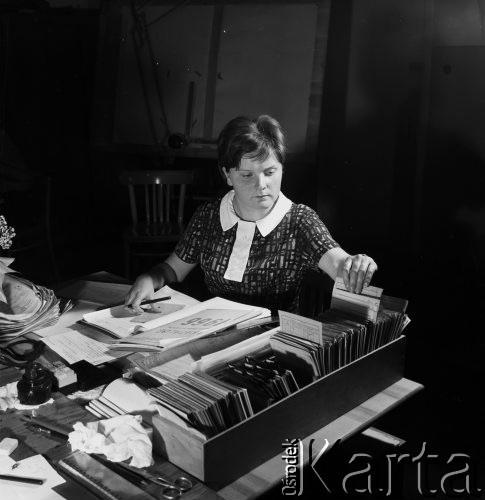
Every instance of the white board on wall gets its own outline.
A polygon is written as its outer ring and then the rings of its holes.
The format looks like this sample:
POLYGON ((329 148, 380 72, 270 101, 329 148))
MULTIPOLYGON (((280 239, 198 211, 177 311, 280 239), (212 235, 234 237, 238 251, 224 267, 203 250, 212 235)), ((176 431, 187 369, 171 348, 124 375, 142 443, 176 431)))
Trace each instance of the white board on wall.
MULTIPOLYGON (((170 132, 185 132, 185 126, 190 82, 194 82, 194 100, 192 136, 202 136, 207 76, 207 68, 214 7, 209 5, 193 5, 175 10, 148 28, 162 94, 164 107, 170 132)), ((114 143, 153 144, 147 109, 131 31, 133 27, 133 16, 129 7, 125 5, 122 9, 123 36, 120 42, 119 63, 114 128, 114 143)), ((147 96, 158 138, 162 139, 165 133, 164 120, 156 89, 151 57, 147 40, 138 50, 145 80, 147 96)), ((147 25, 169 10, 172 6, 150 6, 145 8, 147 25)))
MULTIPOLYGON (((255 116, 265 113, 273 116, 280 121, 287 134, 289 152, 304 154, 314 58, 318 6, 311 3, 299 4, 230 4, 224 6, 218 51, 214 103, 206 110, 209 53, 214 19, 214 5, 189 5, 180 7, 149 27, 149 31, 163 96, 163 105, 171 133, 185 133, 189 86, 194 81, 194 100, 191 137, 202 137, 206 111, 213 114, 211 137, 215 138, 228 120, 239 115, 255 116)), ((154 144, 153 135, 131 34, 133 18, 129 7, 122 7, 123 34, 120 45, 113 140, 117 143, 154 144)), ((145 89, 158 141, 162 140, 166 132, 163 115, 157 94, 149 50, 145 43, 139 52, 145 78, 145 89)), ((148 25, 172 6, 151 5, 144 8, 148 25)))
POLYGON ((218 72, 221 76, 216 81, 216 91, 213 134, 217 134, 228 120, 239 115, 255 116, 265 113, 273 116, 280 121, 286 131, 289 152, 304 152, 307 126, 313 63, 317 16, 317 8, 315 4, 290 5, 272 4, 228 5, 224 11, 223 24, 218 63, 218 72))

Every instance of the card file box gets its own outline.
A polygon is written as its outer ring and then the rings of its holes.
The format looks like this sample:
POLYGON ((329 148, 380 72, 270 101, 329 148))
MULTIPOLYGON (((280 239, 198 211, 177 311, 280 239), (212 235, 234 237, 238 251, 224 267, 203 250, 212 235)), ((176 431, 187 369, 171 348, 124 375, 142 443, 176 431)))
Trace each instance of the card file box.
POLYGON ((403 377, 406 338, 402 336, 397 339, 329 374, 315 381, 246 420, 207 440, 202 440, 199 432, 182 427, 159 415, 153 416, 154 450, 182 469, 214 488, 218 488, 236 479, 281 452, 283 442, 297 438, 302 439, 333 421, 399 380, 403 377))

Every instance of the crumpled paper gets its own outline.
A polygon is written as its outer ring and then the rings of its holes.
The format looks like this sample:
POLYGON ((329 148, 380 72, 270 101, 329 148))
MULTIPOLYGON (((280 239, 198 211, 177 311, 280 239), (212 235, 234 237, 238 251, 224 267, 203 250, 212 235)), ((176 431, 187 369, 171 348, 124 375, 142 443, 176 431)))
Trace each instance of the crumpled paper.
POLYGON ((74 431, 69 434, 69 442, 73 450, 79 450, 89 453, 95 453, 104 454, 108 460, 115 462, 124 461, 131 457, 130 465, 139 468, 153 465, 152 450, 152 444, 147 432, 141 424, 143 418, 139 415, 122 415, 107 419, 101 420, 84 424, 80 422, 74 423, 74 431))
POLYGON ((97 399, 101 396, 105 386, 101 386, 85 391, 76 391, 71 394, 67 395, 68 398, 74 400, 89 401, 97 399))
POLYGON ((44 403, 37 405, 29 405, 21 404, 18 398, 17 381, 13 382, 9 383, 4 386, 0 387, 0 410, 4 411, 11 408, 19 410, 29 410, 36 409, 45 404, 50 404, 55 401, 51 398, 44 403))

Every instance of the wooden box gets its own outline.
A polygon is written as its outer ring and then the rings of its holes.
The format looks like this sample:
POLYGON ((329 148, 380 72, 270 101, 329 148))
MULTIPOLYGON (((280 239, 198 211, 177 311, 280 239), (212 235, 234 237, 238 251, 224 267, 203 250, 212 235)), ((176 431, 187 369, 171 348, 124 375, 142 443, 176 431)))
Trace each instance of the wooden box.
POLYGON ((405 346, 405 336, 401 337, 316 381, 233 427, 208 440, 201 439, 200 434, 192 429, 183 428, 162 416, 153 417, 154 437, 154 450, 179 467, 213 487, 219 487, 234 480, 282 451, 282 444, 286 439, 303 438, 316 431, 402 378, 404 366, 405 346))

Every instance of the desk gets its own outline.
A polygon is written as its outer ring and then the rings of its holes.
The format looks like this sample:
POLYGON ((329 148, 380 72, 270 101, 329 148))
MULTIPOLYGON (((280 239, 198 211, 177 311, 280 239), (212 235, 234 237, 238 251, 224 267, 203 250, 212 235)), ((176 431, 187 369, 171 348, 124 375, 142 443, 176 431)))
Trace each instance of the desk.
MULTIPOLYGON (((319 430, 303 439, 305 465, 309 463, 309 442, 314 439, 318 449, 318 444, 323 445, 325 438, 332 444, 338 439, 345 440, 370 426, 379 418, 421 390, 423 385, 403 378, 397 382, 319 430)), ((284 472, 284 462, 279 454, 235 481, 219 490, 217 494, 228 500, 239 500, 255 498, 263 492, 275 486, 280 485, 284 472)))
MULTIPOLYGON (((326 438, 331 444, 338 439, 345 440, 373 424, 377 419, 403 402, 422 389, 422 385, 407 379, 403 378, 329 424, 303 439, 304 455, 304 462, 309 463, 309 444, 312 439, 322 444, 326 438)), ((222 498, 229 500, 239 500, 255 498, 271 488, 281 484, 281 479, 284 474, 285 466, 280 453, 235 481, 215 491, 196 481, 196 486, 190 491, 183 495, 185 499, 199 498, 201 499, 222 498)), ((5 415, 0 415, 0 424, 2 428, 8 427, 37 453, 50 453, 59 454, 64 451, 58 447, 59 442, 53 442, 49 438, 36 436, 32 438, 22 422, 13 413, 5 415)), ((92 416, 62 395, 57 394, 55 405, 48 407, 43 407, 41 411, 44 415, 71 424, 78 420, 84 421, 93 420, 92 416)), ((178 470, 175 466, 157 457, 157 469, 166 474, 173 477, 177 474, 178 470)), ((289 440, 299 436, 288 436, 289 440)))
MULTIPOLYGON (((71 451, 70 446, 61 438, 36 434, 29 430, 25 422, 18 417, 20 413, 30 414, 30 410, 20 412, 10 412, 6 413, 0 412, 0 438, 6 436, 18 438, 21 444, 11 455, 13 459, 19 460, 40 452, 49 459, 55 461, 64 457, 71 451)), ((68 430, 75 423, 79 421, 84 422, 93 421, 97 419, 80 406, 60 393, 54 393, 54 404, 42 406, 37 411, 37 416, 59 423, 68 430)), ((92 500, 97 497, 73 481, 60 471, 58 471, 68 482, 55 488, 57 492, 69 500, 79 499, 92 500)), ((184 494, 184 500, 216 500, 220 498, 214 491, 194 479, 194 487, 184 494)), ((171 464, 160 459, 151 469, 165 476, 173 479, 183 472, 171 464)), ((156 495, 159 491, 157 486, 151 484, 146 490, 156 495)))

